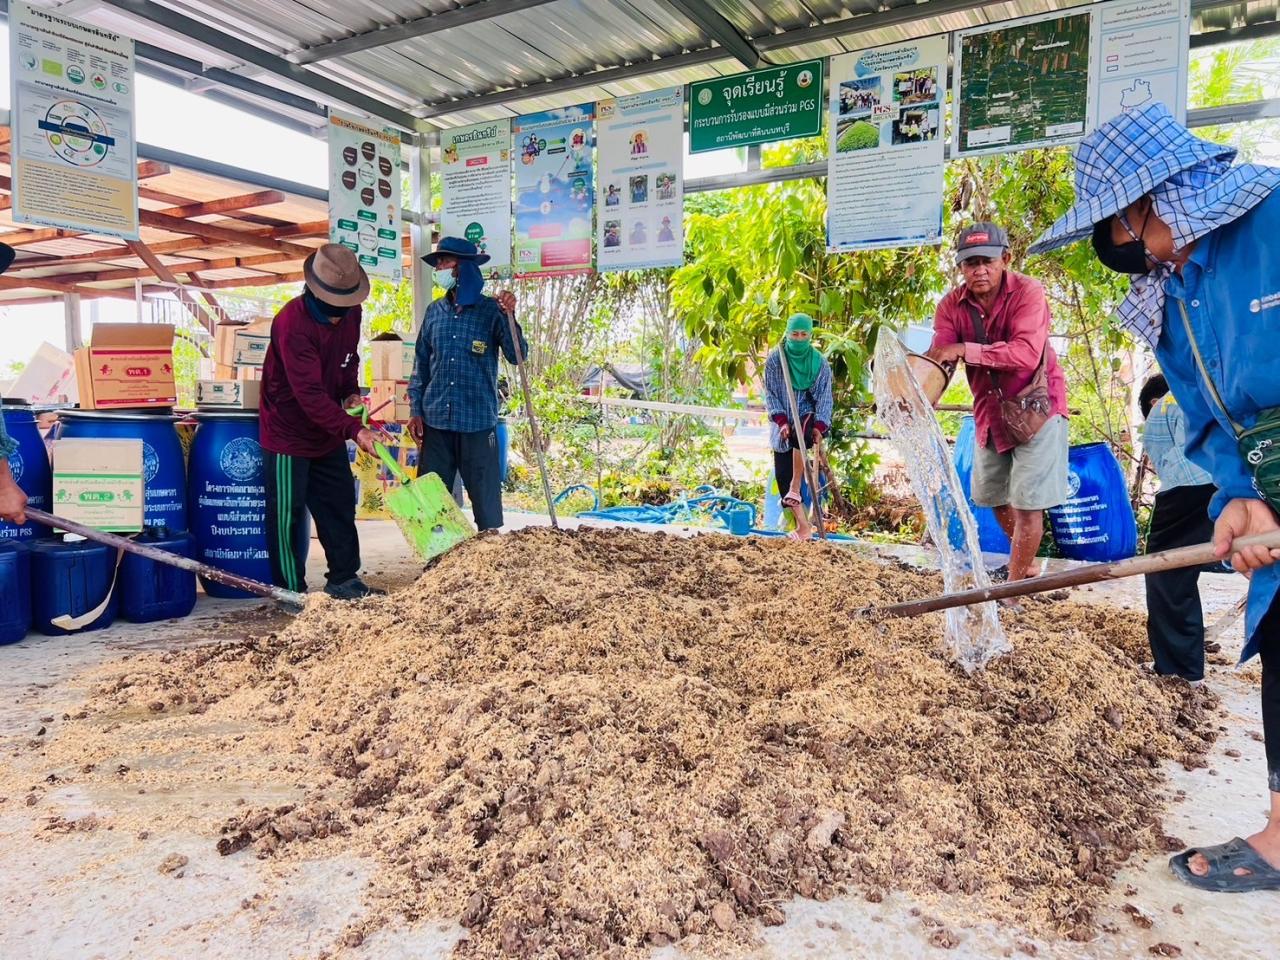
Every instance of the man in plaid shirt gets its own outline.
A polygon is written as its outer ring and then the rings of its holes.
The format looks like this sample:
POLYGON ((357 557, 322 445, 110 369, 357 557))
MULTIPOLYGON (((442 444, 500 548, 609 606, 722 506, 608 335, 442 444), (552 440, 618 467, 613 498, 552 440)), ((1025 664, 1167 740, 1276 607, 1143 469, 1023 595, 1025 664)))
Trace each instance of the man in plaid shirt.
MULTIPOLYGON (((450 490, 459 474, 473 507, 476 524, 480 530, 501 528, 503 519, 496 427, 498 415, 498 350, 512 364, 518 359, 508 314, 514 315, 515 297, 505 290, 496 298, 482 295, 484 279, 478 267, 490 259, 464 238, 445 237, 424 260, 434 268, 434 284, 447 292, 428 307, 416 342, 415 361, 408 392, 412 415, 408 427, 411 437, 421 445, 419 471, 436 473, 450 490)), ((527 343, 520 332, 521 356, 527 351, 527 343)))

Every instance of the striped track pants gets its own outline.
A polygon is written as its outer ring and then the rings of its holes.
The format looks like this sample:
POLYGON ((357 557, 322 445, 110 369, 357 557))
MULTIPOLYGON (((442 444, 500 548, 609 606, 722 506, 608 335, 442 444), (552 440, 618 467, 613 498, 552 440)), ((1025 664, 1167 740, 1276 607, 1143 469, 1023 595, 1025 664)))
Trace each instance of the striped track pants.
POLYGON ((356 503, 354 482, 345 445, 330 454, 314 459, 264 451, 268 544, 274 584, 300 593, 306 590, 305 569, 310 537, 308 514, 314 524, 328 564, 327 580, 331 583, 340 583, 357 576, 361 563, 355 516, 356 503))

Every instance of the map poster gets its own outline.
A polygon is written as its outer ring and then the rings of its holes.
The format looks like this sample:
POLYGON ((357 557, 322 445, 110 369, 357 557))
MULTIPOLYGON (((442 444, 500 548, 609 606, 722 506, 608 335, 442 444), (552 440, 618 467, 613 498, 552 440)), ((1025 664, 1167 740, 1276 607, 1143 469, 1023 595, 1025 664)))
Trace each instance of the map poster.
POLYGON ((1090 60, 1093 14, 1088 7, 956 32, 954 101, 958 106, 953 153, 958 156, 1060 145, 1080 139, 1092 126, 1090 60))
POLYGON ((1190 0, 1119 0, 1096 7, 1095 51, 1094 62, 1097 66, 1095 101, 1095 122, 1100 124, 1125 111, 1139 109, 1154 101, 1161 101, 1180 122, 1185 122, 1189 68, 1190 0))
POLYGON ((683 133, 683 87, 676 87, 597 103, 599 131, 598 170, 599 174, 597 256, 600 271, 638 269, 679 265, 683 260, 682 210, 683 206, 682 155, 683 133))
POLYGON ((689 131, 690 153, 697 153, 789 139, 817 136, 821 132, 823 60, 811 60, 697 82, 690 84, 689 131))
POLYGON ((516 276, 561 275, 592 271, 594 104, 589 103, 515 118, 511 129, 517 162, 514 166, 516 195, 514 255, 516 276))
POLYGON ((944 35, 835 56, 830 63, 827 196, 828 202, 827 251, 836 252, 938 243, 942 238, 945 149, 944 118, 948 41, 944 35))
POLYGON ((329 158, 329 209, 330 241, 343 245, 357 254, 360 264, 371 277, 379 277, 398 283, 403 276, 401 201, 400 136, 395 128, 369 125, 365 121, 330 112, 328 132, 329 158))
POLYGON ((485 123, 441 131, 441 139, 443 203, 441 217, 441 235, 465 238, 491 257, 483 270, 491 277, 511 275, 511 124, 508 118, 485 123))
POLYGON ((139 238, 134 88, 135 80, 134 41, 111 31, 78 23, 55 12, 15 1, 9 4, 13 221, 135 239, 139 238))

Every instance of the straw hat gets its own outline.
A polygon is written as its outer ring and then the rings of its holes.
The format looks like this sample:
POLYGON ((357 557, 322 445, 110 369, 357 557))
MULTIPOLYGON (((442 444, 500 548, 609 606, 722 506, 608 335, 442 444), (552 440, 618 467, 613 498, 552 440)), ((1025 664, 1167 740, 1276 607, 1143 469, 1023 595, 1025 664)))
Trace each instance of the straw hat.
POLYGON ((370 282, 355 253, 340 244, 327 243, 308 256, 303 265, 304 281, 306 286, 317 299, 336 307, 352 307, 360 304, 369 296, 370 282))

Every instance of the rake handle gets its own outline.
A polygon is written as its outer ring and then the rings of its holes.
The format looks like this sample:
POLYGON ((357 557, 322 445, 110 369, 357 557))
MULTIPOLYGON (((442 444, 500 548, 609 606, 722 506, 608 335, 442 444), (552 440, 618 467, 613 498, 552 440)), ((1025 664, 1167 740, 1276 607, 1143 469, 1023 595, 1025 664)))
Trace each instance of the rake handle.
MULTIPOLYGON (((1090 564, 1052 574, 877 608, 872 608, 869 612, 888 617, 912 617, 947 609, 983 602, 1023 596, 1092 583, 1203 565, 1219 560, 1212 543, 1178 548, 1115 562, 1090 564)), ((1272 549, 1280 549, 1280 531, 1236 539, 1231 546, 1232 553, 1250 546, 1262 546, 1272 549)))
POLYGON ((93 528, 28 506, 25 512, 28 518, 58 529, 165 564, 194 573, 226 586, 279 602, 288 606, 300 608, 306 603, 305 595, 249 579, 177 554, 93 528))

